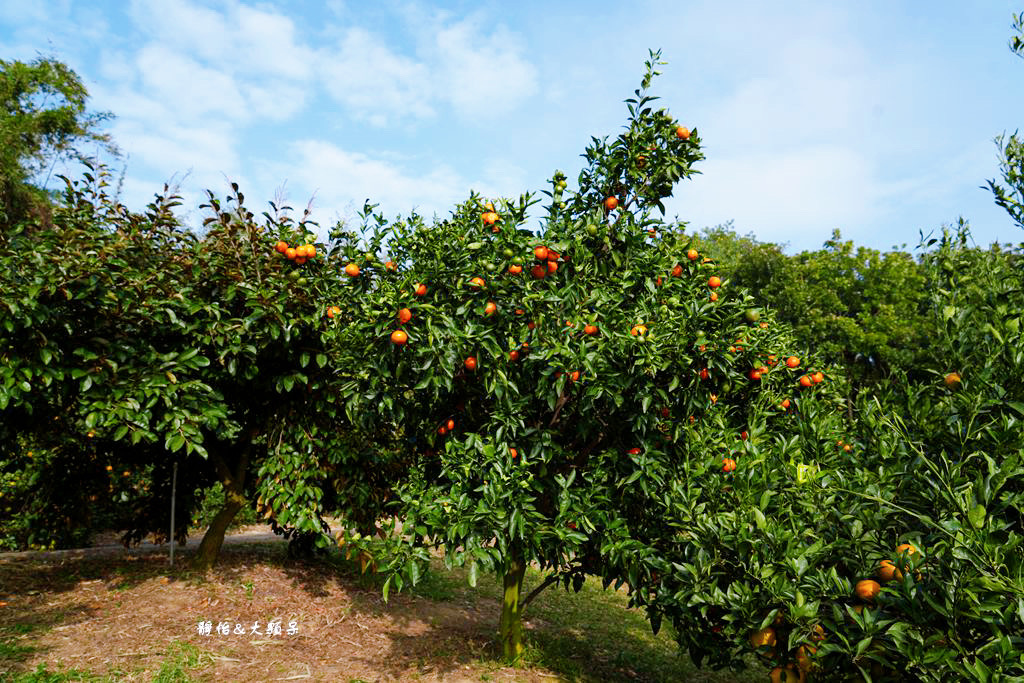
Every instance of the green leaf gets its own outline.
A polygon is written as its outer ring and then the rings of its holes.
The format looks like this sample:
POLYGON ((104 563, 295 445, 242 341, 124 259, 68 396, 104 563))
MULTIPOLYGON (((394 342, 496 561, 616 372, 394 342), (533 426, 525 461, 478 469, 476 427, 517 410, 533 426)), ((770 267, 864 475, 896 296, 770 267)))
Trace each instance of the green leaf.
POLYGON ((477 586, 478 570, 478 566, 476 560, 472 560, 470 564, 468 576, 468 581, 470 586, 475 588, 477 586))
POLYGON ((328 359, 326 355, 322 353, 318 353, 316 357, 316 361, 319 367, 323 368, 327 365, 328 359))
POLYGON ((984 505, 978 504, 971 509, 968 513, 968 518, 971 524, 977 529, 982 529, 984 525, 986 513, 986 509, 984 505))

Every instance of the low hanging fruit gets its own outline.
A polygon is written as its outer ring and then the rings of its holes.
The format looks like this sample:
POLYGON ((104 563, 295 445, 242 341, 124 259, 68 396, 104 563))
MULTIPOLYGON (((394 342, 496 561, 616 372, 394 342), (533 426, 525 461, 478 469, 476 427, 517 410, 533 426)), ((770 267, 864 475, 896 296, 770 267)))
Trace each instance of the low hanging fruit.
POLYGON ((421 297, 426 295, 427 291, 427 287, 423 284, 420 283, 415 286, 414 292, 416 296, 421 297))
POLYGON ((604 202, 604 206, 608 211, 612 211, 616 209, 619 205, 619 201, 617 197, 613 196, 608 196, 604 202))
POLYGON ((866 579, 858 582, 855 588, 855 593, 857 597, 867 602, 873 602, 879 594, 881 590, 881 586, 877 581, 870 579, 866 579))
POLYGON ((287 242, 282 241, 278 241, 275 246, 275 250, 279 253, 284 254, 288 248, 287 242))
POLYGON ((349 263, 345 268, 345 273, 350 277, 356 277, 360 275, 360 269, 358 265, 354 263, 349 263))
POLYGON ((731 458, 724 458, 722 466, 722 472, 728 473, 733 472, 737 466, 735 460, 731 458))
POLYGON ((464 365, 468 370, 473 371, 477 368, 477 359, 473 356, 465 358, 464 365))
POLYGON ((691 261, 695 261, 699 256, 699 252, 695 249, 689 249, 686 253, 687 258, 691 261))
POLYGON ((708 286, 713 289, 720 287, 722 283, 721 279, 717 276, 711 276, 708 281, 708 286))
POLYGON ((787 367, 793 369, 800 365, 800 359, 795 356, 789 356, 785 362, 787 367))
POLYGON ((391 333, 390 339, 392 343, 396 345, 401 346, 407 343, 408 339, 407 333, 402 330, 396 330, 391 333))
POLYGON ((398 311, 397 317, 400 324, 404 324, 409 322, 411 320, 412 316, 411 310, 407 308, 403 308, 398 311))
POLYGON ((543 261, 547 260, 548 256, 548 250, 546 246, 539 245, 534 248, 534 254, 536 259, 543 261))

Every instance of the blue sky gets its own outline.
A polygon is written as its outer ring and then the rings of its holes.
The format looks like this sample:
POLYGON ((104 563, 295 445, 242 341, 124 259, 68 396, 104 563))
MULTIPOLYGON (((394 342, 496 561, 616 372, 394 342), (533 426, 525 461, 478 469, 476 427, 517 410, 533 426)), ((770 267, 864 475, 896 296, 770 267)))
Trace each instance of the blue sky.
POLYGON ((575 178, 590 136, 616 135, 625 121, 624 99, 638 86, 648 48, 660 49, 667 63, 652 89, 675 117, 701 134, 706 159, 667 203, 668 218, 677 216, 695 230, 733 220, 737 232, 788 245, 788 252, 819 248, 835 228, 857 243, 883 250, 918 243, 918 236, 966 217, 978 244, 1022 242, 1024 234, 980 187, 998 174, 994 136, 1024 127, 1024 63, 1007 48, 1015 2, 713 2, 398 2, 185 0, 151 1, 0 0, 0 58, 30 60, 40 53, 66 61, 87 83, 94 108, 117 115, 107 129, 127 155, 123 201, 140 210, 169 179, 180 180, 189 223, 199 224, 204 187, 223 195, 230 181, 238 182, 256 214, 281 195, 300 212, 313 196, 314 217, 327 227, 339 218, 351 221, 367 197, 388 214, 446 214, 473 189, 494 198, 541 190, 556 168, 575 178))

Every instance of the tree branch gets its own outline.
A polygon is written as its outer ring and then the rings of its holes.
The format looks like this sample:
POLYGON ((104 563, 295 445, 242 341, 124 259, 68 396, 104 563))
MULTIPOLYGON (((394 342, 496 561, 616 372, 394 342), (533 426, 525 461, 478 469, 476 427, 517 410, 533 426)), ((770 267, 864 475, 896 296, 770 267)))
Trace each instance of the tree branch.
POLYGON ((558 581, 559 575, 557 574, 551 574, 520 603, 520 612, 522 612, 531 601, 548 586, 558 581))

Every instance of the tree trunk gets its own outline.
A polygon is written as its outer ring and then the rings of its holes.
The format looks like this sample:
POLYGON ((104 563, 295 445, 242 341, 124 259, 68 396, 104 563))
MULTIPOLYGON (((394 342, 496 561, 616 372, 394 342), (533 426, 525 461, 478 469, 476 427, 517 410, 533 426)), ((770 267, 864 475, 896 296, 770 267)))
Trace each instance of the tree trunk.
POLYGON ((192 561, 193 568, 202 571, 208 571, 216 562, 223 543, 226 530, 236 515, 248 502, 244 495, 244 483, 252 449, 253 440, 259 432, 251 427, 245 435, 240 455, 233 471, 217 449, 209 448, 209 456, 217 471, 225 491, 225 505, 217 514, 204 535, 196 555, 192 561))
POLYGON ((509 663, 515 663, 523 653, 522 636, 521 607, 521 590, 526 567, 524 561, 519 558, 512 558, 508 564, 503 578, 504 590, 504 599, 500 623, 500 637, 502 645, 503 657, 509 663))
POLYGON ((246 502, 245 497, 230 491, 226 496, 225 506, 218 512, 204 535, 196 555, 192 561, 193 568, 202 571, 207 571, 215 564, 224 540, 225 533, 231 522, 246 502))

